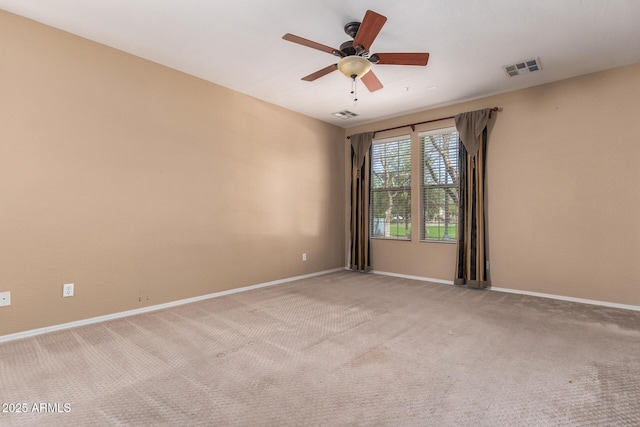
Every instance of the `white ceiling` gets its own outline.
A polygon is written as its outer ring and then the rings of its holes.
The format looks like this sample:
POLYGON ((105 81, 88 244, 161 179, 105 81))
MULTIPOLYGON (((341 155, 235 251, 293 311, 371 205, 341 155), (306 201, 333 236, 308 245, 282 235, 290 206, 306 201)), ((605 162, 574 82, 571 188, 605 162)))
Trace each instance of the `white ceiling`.
POLYGON ((640 0, 317 0, 313 2, 296 0, 0 0, 0 8, 182 71, 271 103, 344 127, 550 82, 575 76, 640 62, 640 0), (336 48, 349 38, 342 29, 349 21, 360 21, 368 8, 389 18, 371 48, 371 52, 430 52, 428 67, 377 65, 371 67, 385 87, 371 94, 359 84, 357 104, 352 101, 350 80, 336 71, 313 82, 300 81, 302 77, 336 62, 337 58, 329 54, 282 40, 287 32, 336 48), (503 65, 536 57, 540 59, 543 70, 510 79, 502 69, 503 65), (360 116, 346 120, 334 117, 331 113, 347 109, 360 116))

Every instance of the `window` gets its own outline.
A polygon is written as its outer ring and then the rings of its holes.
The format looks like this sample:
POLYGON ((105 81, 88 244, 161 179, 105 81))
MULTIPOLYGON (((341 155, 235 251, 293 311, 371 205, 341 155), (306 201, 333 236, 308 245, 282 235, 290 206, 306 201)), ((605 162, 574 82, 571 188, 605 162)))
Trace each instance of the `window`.
POLYGON ((421 223, 421 239, 432 241, 446 241, 455 242, 457 237, 459 195, 459 135, 455 128, 448 128, 431 132, 427 132, 419 134, 421 159, 421 223))
POLYGON ((409 136, 374 141, 372 146, 371 167, 372 174, 371 187, 371 215, 370 234, 372 238, 383 238, 407 240, 411 240, 411 140, 409 136))

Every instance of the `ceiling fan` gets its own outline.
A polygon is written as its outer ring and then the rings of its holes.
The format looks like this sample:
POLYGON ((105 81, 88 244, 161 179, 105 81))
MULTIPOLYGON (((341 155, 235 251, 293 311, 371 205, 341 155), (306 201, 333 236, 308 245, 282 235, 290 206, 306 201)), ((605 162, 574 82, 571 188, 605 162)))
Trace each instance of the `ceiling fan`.
POLYGON ((353 80, 360 79, 371 93, 384 87, 370 68, 371 64, 404 65, 426 66, 429 58, 429 53, 377 53, 370 55, 369 49, 388 18, 368 9, 362 22, 351 22, 345 25, 344 30, 352 39, 340 44, 340 50, 288 33, 281 37, 285 40, 332 54, 340 58, 338 63, 330 65, 302 78, 306 81, 313 81, 338 69, 346 76, 353 80))

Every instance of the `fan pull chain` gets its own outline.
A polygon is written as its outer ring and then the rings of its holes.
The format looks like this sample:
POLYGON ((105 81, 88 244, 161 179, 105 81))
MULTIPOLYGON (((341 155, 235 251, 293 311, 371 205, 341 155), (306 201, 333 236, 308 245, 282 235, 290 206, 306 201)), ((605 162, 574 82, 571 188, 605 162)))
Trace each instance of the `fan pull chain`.
POLYGON ((351 93, 353 96, 353 101, 356 102, 358 101, 357 94, 357 87, 356 78, 354 77, 352 77, 352 88, 351 93))

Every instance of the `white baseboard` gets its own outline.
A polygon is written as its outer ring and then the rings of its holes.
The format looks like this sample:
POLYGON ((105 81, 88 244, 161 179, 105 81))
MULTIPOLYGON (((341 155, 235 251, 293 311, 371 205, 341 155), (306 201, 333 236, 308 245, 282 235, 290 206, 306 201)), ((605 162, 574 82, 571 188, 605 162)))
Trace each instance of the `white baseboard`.
MULTIPOLYGON (((107 315, 46 327, 0 336, 0 343, 11 341, 75 327, 97 323, 154 311, 222 296, 275 285, 346 270, 350 270, 346 267, 322 271, 258 284, 175 301, 107 315)), ((630 305, 551 294, 496 287, 490 287, 489 290, 500 292, 519 294, 553 299, 636 311, 640 311, 640 306, 630 305)), ((374 270, 370 273, 375 274, 443 284, 453 285, 453 281, 374 270)))
POLYGON ((285 283, 340 271, 345 271, 343 267, 335 269, 322 271, 268 282, 228 290, 204 295, 141 308, 80 320, 26 331, 0 336, 0 343, 21 339, 52 332, 106 321, 140 314, 177 306, 246 291, 285 283))
POLYGON ((595 305, 636 311, 640 311, 640 306, 622 304, 604 301, 587 299, 544 293, 534 292, 497 287, 491 287, 490 290, 500 292, 519 294, 553 299, 595 305))
MULTIPOLYGON (((580 298, 551 294, 527 291, 490 286, 488 290, 500 292, 519 294, 565 301, 575 302, 594 305, 637 311, 640 311, 640 306, 622 304, 618 303, 580 298)), ((418 276, 414 276, 394 273, 379 271, 372 271, 372 273, 382 275, 404 278, 415 280, 425 281, 437 283, 453 285, 453 281, 442 280, 418 276)))
POLYGON ((388 272, 373 270, 372 269, 371 273, 376 274, 395 277, 403 278, 422 281, 426 281, 436 283, 444 284, 453 285, 453 281, 449 281, 440 279, 431 278, 419 276, 408 275, 388 272))

